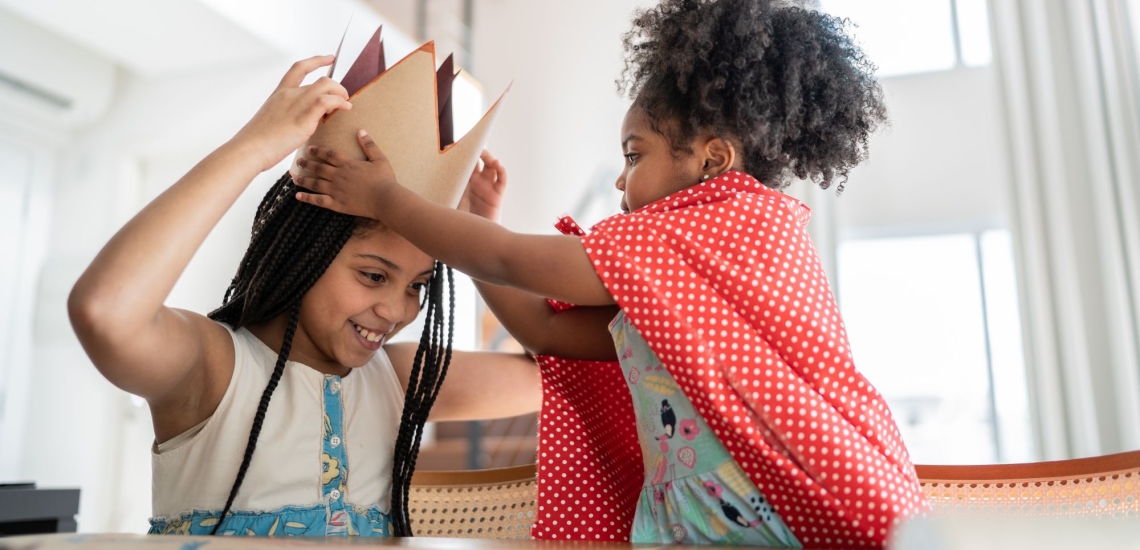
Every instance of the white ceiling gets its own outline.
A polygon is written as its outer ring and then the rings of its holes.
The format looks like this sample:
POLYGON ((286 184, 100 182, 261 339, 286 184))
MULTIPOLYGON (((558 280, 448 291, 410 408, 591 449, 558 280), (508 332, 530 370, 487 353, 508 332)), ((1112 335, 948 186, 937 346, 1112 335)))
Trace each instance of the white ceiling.
POLYGON ((198 0, 165 0, 158 2, 143 0, 103 0, 96 2, 77 0, 0 0, 0 6, 54 33, 97 52, 132 72, 149 76, 162 75, 244 63, 272 55, 273 51, 267 44, 198 0))
MULTIPOLYGON (((361 28, 365 39, 384 21, 372 5, 362 0, 162 0, 0 0, 0 18, 22 19, 89 49, 136 74, 151 77, 238 66, 281 56, 298 58, 332 52, 351 18, 354 31, 361 28)), ((393 51, 412 50, 410 39, 390 25, 385 31, 385 41, 393 51)), ((356 52, 346 40, 346 52, 356 52)))

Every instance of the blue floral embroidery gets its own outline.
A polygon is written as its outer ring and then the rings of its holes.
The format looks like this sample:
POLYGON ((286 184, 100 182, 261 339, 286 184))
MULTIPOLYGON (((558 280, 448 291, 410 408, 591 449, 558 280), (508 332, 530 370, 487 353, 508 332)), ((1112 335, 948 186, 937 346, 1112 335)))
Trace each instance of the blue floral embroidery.
MULTIPOLYGON (((325 536, 327 520, 331 517, 328 506, 316 505, 308 507, 286 507, 264 512, 231 512, 219 533, 225 535, 265 536, 325 536)), ((218 520, 220 510, 190 512, 175 518, 152 518, 149 534, 200 535, 209 535, 218 520)), ((346 522, 349 526, 346 531, 358 536, 389 537, 389 516, 377 506, 366 508, 351 506, 345 512, 346 522)))
POLYGON ((321 480, 322 484, 322 496, 328 502, 329 516, 325 536, 343 536, 349 533, 350 525, 345 504, 349 467, 344 438, 344 410, 341 398, 341 377, 333 375, 326 375, 323 394, 324 406, 324 422, 322 459, 323 471, 321 480))
MULTIPOLYGON (((341 391, 342 381, 339 376, 325 375, 322 395, 323 421, 321 458, 322 469, 319 481, 323 502, 312 506, 288 506, 270 511, 231 511, 218 533, 227 535, 274 536, 359 536, 388 537, 390 517, 377 506, 363 508, 346 504, 349 463, 345 445, 344 410, 341 391)), ((198 510, 173 518, 152 518, 150 534, 209 535, 218 521, 220 510, 198 510)))

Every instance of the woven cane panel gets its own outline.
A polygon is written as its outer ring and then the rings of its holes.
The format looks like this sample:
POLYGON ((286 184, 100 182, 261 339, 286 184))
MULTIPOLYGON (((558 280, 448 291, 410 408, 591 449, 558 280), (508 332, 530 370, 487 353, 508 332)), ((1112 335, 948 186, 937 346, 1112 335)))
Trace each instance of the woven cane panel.
POLYGON ((1004 482, 991 480, 979 482, 922 480, 922 489, 936 511, 999 513, 1022 516, 1043 516, 1140 518, 1140 470, 1093 477, 1061 478, 1004 482))
POLYGON ((535 519, 536 481, 531 479, 512 483, 462 486, 412 486, 409 495, 409 514, 414 535, 424 537, 511 539, 530 539, 530 529, 535 519))

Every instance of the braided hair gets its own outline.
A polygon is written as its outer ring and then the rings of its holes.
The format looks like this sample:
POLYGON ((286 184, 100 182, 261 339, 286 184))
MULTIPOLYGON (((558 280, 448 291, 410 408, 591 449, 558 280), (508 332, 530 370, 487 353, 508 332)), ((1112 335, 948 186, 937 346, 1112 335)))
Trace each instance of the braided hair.
MULTIPOLYGON (((248 470, 272 395, 284 372, 299 319, 302 298, 323 274, 349 239, 373 229, 376 221, 342 214, 299 202, 294 198, 298 188, 287 172, 278 180, 264 197, 257 210, 250 244, 234 278, 225 293, 222 306, 209 314, 209 318, 237 329, 287 315, 286 329, 274 369, 260 399, 241 463, 221 514, 211 534, 217 534, 231 508, 248 470)), ((394 453, 391 513, 393 535, 412 536, 407 511, 407 497, 425 423, 446 373, 451 358, 454 321, 454 283, 450 268, 436 262, 421 309, 426 309, 425 325, 410 375, 394 453), (443 287, 445 280, 449 288, 448 322, 446 332, 443 325, 443 287)))
POLYGON ((782 188, 794 178, 809 179, 825 189, 836 181, 841 192, 851 168, 866 159, 870 133, 888 120, 881 88, 874 76, 875 67, 848 34, 849 22, 802 6, 804 0, 661 0, 656 6, 635 13, 631 30, 623 36, 625 67, 617 85, 647 116, 653 130, 669 139, 675 158, 692 154, 690 143, 701 132, 724 134, 741 140, 744 169, 769 187, 782 188))

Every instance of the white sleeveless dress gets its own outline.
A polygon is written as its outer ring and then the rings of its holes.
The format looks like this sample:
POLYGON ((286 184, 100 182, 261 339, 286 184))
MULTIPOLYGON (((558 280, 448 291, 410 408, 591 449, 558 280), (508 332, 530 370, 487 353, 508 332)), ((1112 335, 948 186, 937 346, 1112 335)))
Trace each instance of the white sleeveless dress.
MULTIPOLYGON (((344 377, 327 375, 290 360, 270 402, 252 461, 231 509, 218 533, 269 536, 388 536, 392 457, 403 404, 403 389, 386 354, 380 349, 369 363, 344 377)), ((235 362, 232 380, 215 413, 203 423, 154 448, 151 534, 209 534, 216 524, 242 460, 255 412, 278 355, 246 329, 232 330, 224 324, 234 340, 235 362)))

